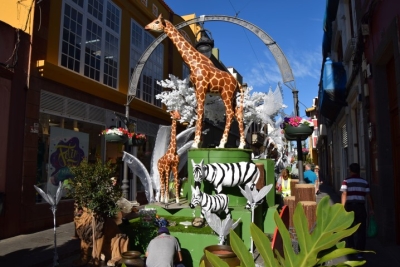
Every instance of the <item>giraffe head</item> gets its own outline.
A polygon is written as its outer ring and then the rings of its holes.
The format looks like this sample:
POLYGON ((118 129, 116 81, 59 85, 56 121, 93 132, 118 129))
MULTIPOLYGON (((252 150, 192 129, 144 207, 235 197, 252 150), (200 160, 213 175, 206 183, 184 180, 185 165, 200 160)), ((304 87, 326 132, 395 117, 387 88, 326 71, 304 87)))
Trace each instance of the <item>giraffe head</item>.
POLYGON ((166 27, 165 19, 164 21, 163 17, 161 13, 160 14, 157 19, 156 19, 147 25, 145 26, 145 30, 159 32, 164 32, 164 28, 166 27))
POLYGON ((175 111, 170 111, 170 113, 172 120, 180 120, 181 117, 179 111, 177 110, 173 110, 175 111))

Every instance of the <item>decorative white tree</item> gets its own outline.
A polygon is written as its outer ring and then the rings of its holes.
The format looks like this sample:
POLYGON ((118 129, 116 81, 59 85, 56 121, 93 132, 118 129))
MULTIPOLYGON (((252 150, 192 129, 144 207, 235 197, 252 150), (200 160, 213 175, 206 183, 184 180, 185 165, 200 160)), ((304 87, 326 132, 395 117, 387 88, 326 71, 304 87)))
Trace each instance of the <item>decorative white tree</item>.
POLYGON ((214 231, 214 232, 218 234, 219 238, 219 245, 223 245, 225 243, 226 237, 229 233, 231 229, 235 229, 238 225, 240 221, 240 217, 235 223, 232 218, 228 217, 223 220, 221 220, 217 214, 209 212, 205 212, 205 218, 208 224, 214 231))
POLYGON ((36 190, 42 197, 45 201, 51 205, 51 210, 53 214, 54 234, 54 249, 53 266, 59 266, 57 249, 56 234, 56 216, 57 206, 62 196, 62 194, 64 187, 62 182, 60 182, 55 196, 54 197, 50 194, 46 194, 43 190, 35 185, 33 186, 36 190))
MULTIPOLYGON (((258 191, 255 187, 252 189, 247 185, 245 185, 245 189, 244 190, 239 186, 240 191, 250 204, 251 216, 251 220, 253 224, 254 222, 254 210, 260 202, 261 202, 271 189, 273 185, 269 184, 270 185, 265 186, 258 191)), ((251 245, 250 252, 253 253, 253 243, 251 240, 251 245)))

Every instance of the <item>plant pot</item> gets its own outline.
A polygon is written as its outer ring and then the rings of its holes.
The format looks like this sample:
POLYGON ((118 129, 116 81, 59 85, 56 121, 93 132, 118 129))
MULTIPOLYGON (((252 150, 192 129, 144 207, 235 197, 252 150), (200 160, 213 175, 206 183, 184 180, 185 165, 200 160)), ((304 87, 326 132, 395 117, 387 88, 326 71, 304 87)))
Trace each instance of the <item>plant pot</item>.
POLYGON ((123 263, 124 264, 128 267, 132 267, 136 266, 140 267, 145 266, 145 264, 144 260, 140 257, 141 255, 142 254, 138 251, 126 251, 121 254, 121 260, 119 261, 120 267, 123 263))
POLYGON ((312 127, 305 125, 301 125, 297 127, 295 127, 288 125, 285 129, 285 137, 287 140, 294 141, 298 139, 299 138, 302 140, 304 140, 308 138, 313 132, 313 127, 312 127))
POLYGON ((226 245, 212 245, 204 248, 204 254, 201 259, 200 262, 204 261, 206 267, 212 267, 211 263, 208 260, 205 255, 205 251, 211 252, 212 253, 228 264, 228 266, 240 266, 240 261, 239 259, 233 251, 231 247, 226 245))
POLYGON ((105 135, 104 135, 106 142, 117 143, 126 143, 128 140, 128 136, 126 135, 109 134, 107 134, 105 135))

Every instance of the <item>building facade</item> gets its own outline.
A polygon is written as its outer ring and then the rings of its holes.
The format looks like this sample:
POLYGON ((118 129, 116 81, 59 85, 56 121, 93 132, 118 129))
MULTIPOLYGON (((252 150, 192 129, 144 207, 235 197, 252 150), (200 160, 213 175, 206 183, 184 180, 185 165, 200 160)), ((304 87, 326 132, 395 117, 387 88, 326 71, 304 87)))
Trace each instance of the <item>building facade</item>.
POLYGON ((400 159, 399 145, 399 124, 400 68, 400 46, 399 35, 400 3, 395 0, 382 1, 368 0, 328 0, 324 25, 323 60, 317 109, 319 126, 318 151, 321 176, 338 191, 342 180, 348 175, 347 166, 355 161, 361 165, 361 175, 369 181, 380 231, 378 237, 383 244, 400 244, 400 181, 400 170, 398 163, 400 159))
MULTIPOLYGON (((129 1, 111 0, 81 0, 33 1, 26 6, 19 1, 6 0, 0 13, 1 49, 0 61, 1 99, 0 117, 5 124, 6 131, 1 132, 0 188, 3 209, 0 215, 0 239, 53 227, 53 223, 49 205, 38 198, 34 185, 46 190, 57 187, 59 182, 68 177, 68 172, 63 172, 63 167, 74 163, 81 151, 89 161, 110 160, 120 168, 122 145, 106 143, 100 132, 106 128, 117 126, 125 126, 120 118, 125 115, 125 105, 129 105, 130 120, 135 126, 132 130, 148 135, 146 145, 138 149, 137 154, 145 165, 149 163, 159 125, 170 125, 170 117, 155 96, 163 90, 156 81, 167 78, 169 73, 179 77, 187 76, 187 71, 178 52, 169 40, 164 40, 153 53, 143 70, 134 100, 128 103, 127 96, 131 75, 142 53, 157 36, 144 31, 144 26, 161 14, 175 24, 184 21, 161 0, 133 0, 129 1)), ((57 211, 57 223, 62 224, 73 220, 73 201, 66 198, 59 203, 57 211)), ((195 37, 190 28, 184 30, 193 43, 195 37)))

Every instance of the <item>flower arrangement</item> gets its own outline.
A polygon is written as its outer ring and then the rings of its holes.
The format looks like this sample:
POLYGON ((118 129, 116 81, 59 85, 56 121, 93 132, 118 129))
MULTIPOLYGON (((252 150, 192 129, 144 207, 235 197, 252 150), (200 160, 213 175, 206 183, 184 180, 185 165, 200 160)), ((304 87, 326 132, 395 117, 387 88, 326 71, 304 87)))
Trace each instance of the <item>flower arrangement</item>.
POLYGON ((137 133, 138 134, 133 134, 133 138, 136 139, 142 140, 145 141, 146 139, 146 135, 145 134, 137 133))
POLYGON ((130 133, 127 129, 119 127, 120 128, 112 128, 106 129, 101 132, 102 135, 109 135, 113 134, 121 136, 126 135, 129 137, 127 138, 132 138, 133 134, 134 133, 130 133))
POLYGON ((312 121, 304 119, 298 116, 294 116, 296 117, 289 117, 291 118, 285 117, 283 123, 279 126, 284 130, 287 126, 298 127, 303 125, 307 126, 312 127, 313 125, 312 121))
POLYGON ((309 151, 309 149, 305 147, 303 147, 302 150, 303 153, 308 153, 309 151))

